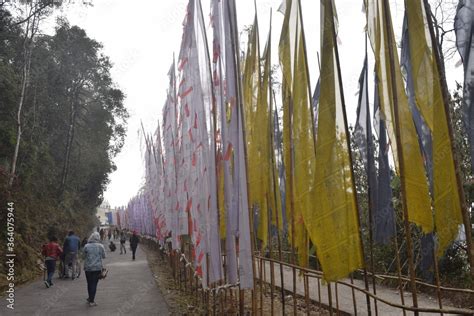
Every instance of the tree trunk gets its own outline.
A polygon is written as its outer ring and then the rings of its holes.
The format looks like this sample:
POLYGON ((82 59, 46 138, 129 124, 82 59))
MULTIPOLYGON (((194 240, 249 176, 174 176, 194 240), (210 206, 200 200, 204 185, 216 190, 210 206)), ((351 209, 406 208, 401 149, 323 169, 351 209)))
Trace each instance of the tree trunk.
MULTIPOLYGON (((8 183, 8 187, 11 188, 13 184, 15 176, 17 164, 22 133, 22 123, 21 118, 29 77, 31 65, 31 58, 33 42, 33 38, 36 32, 37 28, 38 20, 36 16, 33 16, 33 20, 31 21, 28 19, 25 29, 25 37, 23 42, 23 46, 24 60, 22 74, 21 91, 16 118, 17 130, 17 135, 15 149, 12 161, 11 169, 9 178, 8 183)), ((29 10, 33 10, 32 6, 29 10)))
POLYGON ((78 98, 77 93, 78 87, 74 91, 73 96, 71 102, 71 109, 69 127, 68 131, 66 147, 65 156, 62 173, 61 183, 60 190, 60 197, 64 192, 68 174, 69 168, 70 157, 72 149, 72 144, 74 139, 75 125, 77 110, 77 100, 78 98))

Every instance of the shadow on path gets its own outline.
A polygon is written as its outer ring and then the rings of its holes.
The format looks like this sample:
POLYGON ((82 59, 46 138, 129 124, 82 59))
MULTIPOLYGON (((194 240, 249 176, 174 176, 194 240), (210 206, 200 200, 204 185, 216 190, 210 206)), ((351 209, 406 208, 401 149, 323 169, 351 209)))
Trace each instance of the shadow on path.
POLYGON ((146 260, 146 256, 139 246, 137 250, 137 259, 133 262, 127 243, 127 255, 120 255, 120 251, 111 252, 106 248, 105 266, 109 271, 106 279, 99 281, 95 302, 99 305, 95 307, 89 307, 86 301, 87 296, 87 285, 84 270, 79 278, 73 281, 69 279, 62 280, 57 278, 57 270, 53 280, 54 286, 48 289, 41 279, 26 285, 17 287, 15 293, 15 301, 14 310, 7 309, 5 298, 1 297, 0 310, 0 315, 64 315, 68 316, 87 315, 169 315, 168 307, 160 291, 156 286, 154 278, 146 260))

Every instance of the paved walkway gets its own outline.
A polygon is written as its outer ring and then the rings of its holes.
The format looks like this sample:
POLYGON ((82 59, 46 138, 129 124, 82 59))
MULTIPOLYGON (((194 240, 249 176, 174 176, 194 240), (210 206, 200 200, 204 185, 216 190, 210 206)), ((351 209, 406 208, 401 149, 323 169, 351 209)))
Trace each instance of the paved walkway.
MULTIPOLYGON (((352 291, 348 286, 342 285, 338 285, 338 300, 336 303, 336 290, 333 282, 331 287, 333 307, 338 306, 339 310, 345 314, 355 314, 353 300, 352 291)), ((321 290, 319 294, 317 278, 309 278, 309 288, 310 298, 318 302, 321 295, 321 300, 324 305, 329 306, 328 290, 327 286, 320 285, 321 290)), ((379 285, 377 285, 377 295, 386 300, 395 303, 402 304, 398 290, 379 285)), ((439 308, 437 298, 428 296, 427 294, 418 293, 418 306, 428 308, 439 308)), ((379 315, 399 316, 403 316, 402 310, 380 302, 377 305, 379 315)), ((357 313, 360 315, 368 315, 366 300, 366 295, 359 291, 355 291, 355 295, 357 303, 357 313)), ((284 288, 293 292, 293 273, 291 268, 284 266, 283 270, 284 288)), ((304 278, 299 276, 297 271, 296 289, 297 294, 304 296, 304 278)), ((275 286, 280 286, 280 264, 274 264, 275 286)), ((412 298, 411 293, 405 291, 404 296, 405 304, 411 307, 412 298)), ((266 282, 270 284, 270 265, 268 261, 265 265, 266 282)), ((360 288, 364 288, 364 282, 359 280, 354 280, 354 284, 360 288)), ((455 309, 445 302, 443 302, 443 308, 455 309)), ((372 316, 375 310, 373 299, 371 299, 372 316)), ((420 313, 420 315, 440 315, 437 313, 420 313)), ((407 311, 406 315, 412 315, 415 313, 407 311)), ((343 281, 350 283, 349 279, 343 281)), ((373 292, 372 286, 370 285, 371 292, 373 292)), ((258 271, 258 262, 256 266, 258 271)))
POLYGON ((83 315, 138 315, 142 316, 149 315, 169 315, 168 307, 155 283, 154 278, 147 262, 145 253, 138 247, 136 260, 132 262, 131 253, 127 242, 127 255, 120 255, 119 246, 115 252, 110 252, 107 246, 105 264, 109 271, 107 278, 99 283, 95 300, 98 306, 90 308, 86 302, 87 294, 87 285, 84 271, 81 272, 80 278, 73 281, 69 279, 62 280, 57 278, 57 272, 53 280, 54 286, 47 289, 41 279, 27 285, 16 287, 14 311, 7 309, 5 298, 1 297, 0 310, 0 315, 33 315, 37 316, 44 315, 64 315, 68 316, 83 315))

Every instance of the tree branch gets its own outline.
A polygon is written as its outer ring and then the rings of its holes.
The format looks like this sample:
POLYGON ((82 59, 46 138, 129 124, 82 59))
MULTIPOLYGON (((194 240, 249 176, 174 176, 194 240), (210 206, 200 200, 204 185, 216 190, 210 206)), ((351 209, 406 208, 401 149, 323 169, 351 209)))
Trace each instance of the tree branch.
POLYGON ((38 7, 34 10, 25 18, 17 22, 13 23, 14 26, 17 26, 24 23, 29 21, 30 19, 38 14, 47 7, 53 4, 53 1, 51 0, 52 1, 45 2, 38 7))

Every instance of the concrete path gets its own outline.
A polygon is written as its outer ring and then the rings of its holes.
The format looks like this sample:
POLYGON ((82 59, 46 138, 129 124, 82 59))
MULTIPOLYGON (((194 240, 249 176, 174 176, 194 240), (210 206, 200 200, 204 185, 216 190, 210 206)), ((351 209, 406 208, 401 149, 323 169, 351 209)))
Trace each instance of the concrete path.
POLYGON ((89 307, 86 301, 87 295, 87 285, 84 271, 81 272, 80 278, 73 281, 69 279, 62 280, 58 278, 56 272, 53 280, 54 286, 48 289, 42 279, 24 286, 16 287, 14 311, 7 309, 5 298, 1 297, 0 310, 0 315, 33 315, 37 316, 44 315, 64 315, 68 316, 83 315, 99 315, 103 316, 112 315, 169 315, 168 307, 155 283, 154 277, 148 265, 145 253, 138 247, 136 260, 132 261, 131 253, 127 242, 127 255, 120 255, 119 246, 115 252, 110 252, 107 246, 105 265, 109 271, 107 279, 99 281, 95 302, 99 305, 95 307, 89 307))
MULTIPOLYGON (((352 291, 350 287, 340 284, 337 287, 337 295, 338 299, 336 302, 336 290, 333 282, 331 283, 332 305, 335 309, 337 305, 342 314, 355 314, 352 291)), ((320 285, 320 292, 318 288, 318 282, 316 278, 309 278, 309 288, 310 298, 318 303, 321 296, 321 301, 325 306, 329 306, 329 302, 328 289, 327 285, 320 285)), ((383 286, 377 285, 377 296, 378 296, 390 302, 401 304, 401 299, 398 290, 383 286)), ((403 313, 401 309, 379 302, 377 305, 378 315, 403 316, 403 313)), ((428 308, 439 308, 438 302, 436 297, 431 297, 425 294, 418 293, 418 306, 428 308)), ((357 311, 357 315, 367 315, 368 311, 365 294, 359 291, 355 291, 357 311)), ((291 268, 284 266, 283 271, 284 288, 292 292, 293 290, 293 273, 291 268)), ((304 278, 297 273, 296 282, 296 290, 297 294, 304 296, 304 278)), ((275 286, 280 287, 280 264, 274 264, 275 286)), ((270 284, 270 264, 266 261, 265 268, 265 281, 270 284)), ((411 307, 412 299, 411 293, 405 291, 404 296, 405 304, 411 307)), ((360 288, 364 288, 364 282, 359 280, 354 280, 354 284, 360 288)), ((374 315, 375 308, 373 298, 371 302, 372 315, 374 315)), ((455 309, 445 302, 443 302, 443 308, 455 309)), ((440 315, 437 313, 420 313, 420 315, 440 315)), ((406 311, 406 315, 412 315, 415 313, 406 311)), ((345 282, 350 283, 350 279, 344 279, 345 282)), ((369 291, 373 292, 372 284, 369 291)), ((257 271, 259 266, 256 260, 257 271)))

